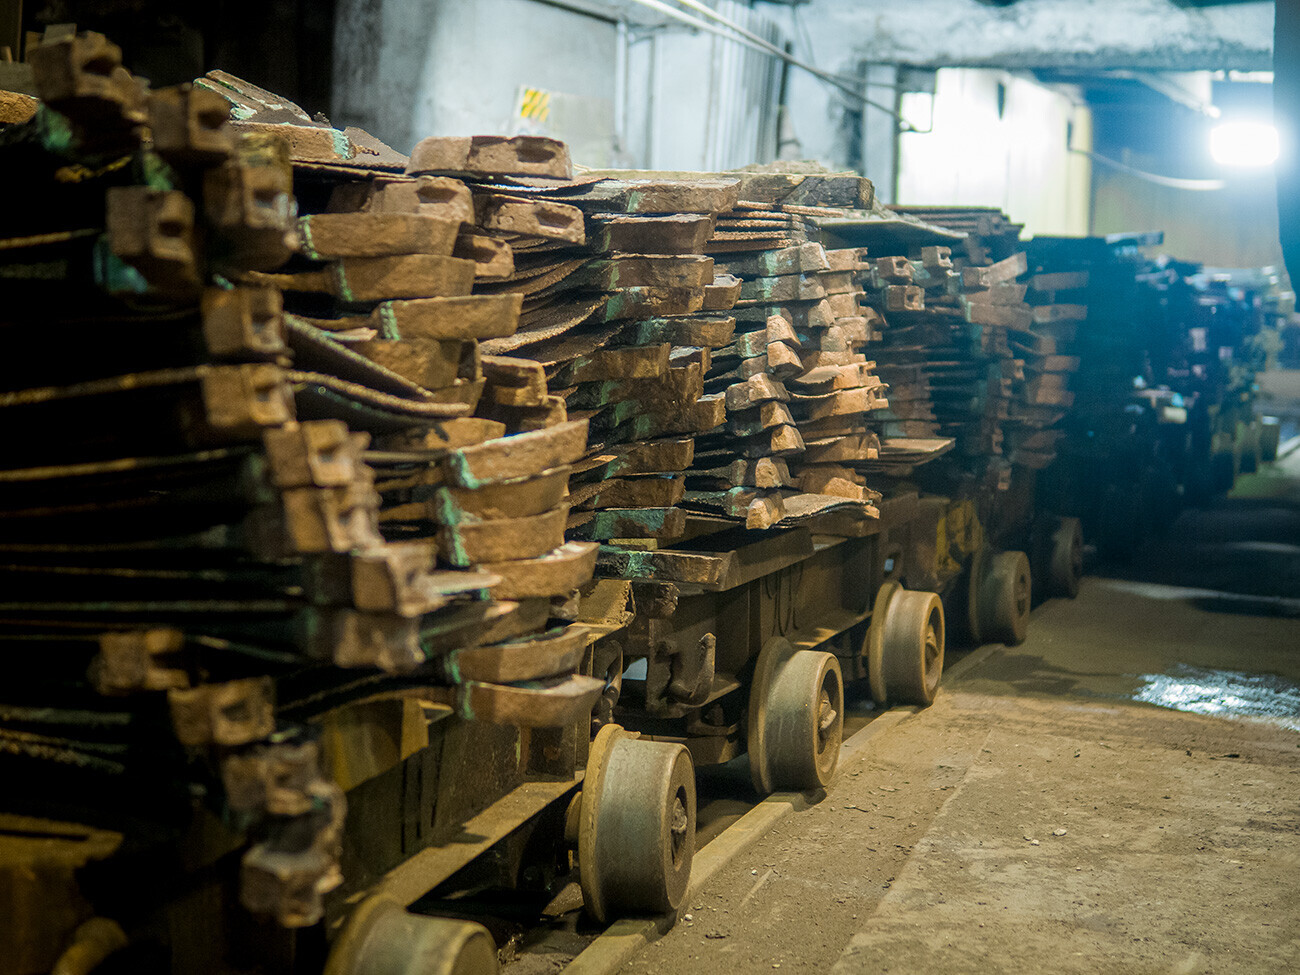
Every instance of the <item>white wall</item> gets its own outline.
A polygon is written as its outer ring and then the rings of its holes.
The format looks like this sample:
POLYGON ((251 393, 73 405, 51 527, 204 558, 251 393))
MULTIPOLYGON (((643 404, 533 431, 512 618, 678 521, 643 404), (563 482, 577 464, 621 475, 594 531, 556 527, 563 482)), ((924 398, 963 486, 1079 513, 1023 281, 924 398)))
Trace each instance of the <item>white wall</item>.
POLYGON ((933 128, 927 133, 905 133, 900 136, 898 202, 902 204, 978 205, 1002 208, 1031 234, 1087 234, 1090 197, 1090 164, 1086 157, 1069 151, 1067 137, 1077 149, 1091 150, 1090 113, 1061 94, 1029 80, 1000 71, 981 69, 941 69, 937 75, 935 95, 909 94, 903 97, 904 116, 920 129, 933 128), (999 84, 1005 94, 999 113, 999 84))
POLYGON ((528 0, 338 0, 335 48, 335 96, 330 119, 337 125, 358 125, 406 154, 420 138, 433 135, 512 134, 524 127, 568 141, 576 161, 601 167, 613 162, 615 96, 619 50, 617 27, 613 22, 528 0), (518 117, 519 92, 523 85, 551 92, 551 110, 546 122, 526 122, 518 117))
MULTIPOLYGON (((638 168, 716 171, 774 159, 776 151, 776 110, 782 66, 778 59, 735 42, 679 24, 667 24, 662 30, 632 31, 628 50, 627 147, 638 168)), ((718 13, 779 47, 786 38, 775 21, 736 0, 714 0, 718 13)))
MULTIPOLYGON (((335 95, 330 119, 337 125, 358 125, 405 153, 423 136, 529 132, 568 141, 574 161, 588 166, 712 170, 772 160, 776 146, 776 106, 781 62, 749 48, 659 16, 641 17, 644 9, 628 3, 585 1, 598 17, 532 0, 338 0, 335 52, 335 95), (549 95, 549 115, 544 119, 519 117, 522 88, 540 89, 549 95)), ((714 0, 718 12, 773 43, 785 43, 777 22, 741 0, 714 0)))

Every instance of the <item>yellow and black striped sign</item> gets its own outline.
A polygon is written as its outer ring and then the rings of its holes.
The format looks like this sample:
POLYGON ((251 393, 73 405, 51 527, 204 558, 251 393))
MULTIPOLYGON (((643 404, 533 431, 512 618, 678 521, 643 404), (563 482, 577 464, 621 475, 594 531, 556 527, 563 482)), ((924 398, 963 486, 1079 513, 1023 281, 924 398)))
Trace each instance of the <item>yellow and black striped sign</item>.
POLYGON ((550 92, 532 88, 523 88, 520 99, 519 116, 545 123, 549 114, 550 92))

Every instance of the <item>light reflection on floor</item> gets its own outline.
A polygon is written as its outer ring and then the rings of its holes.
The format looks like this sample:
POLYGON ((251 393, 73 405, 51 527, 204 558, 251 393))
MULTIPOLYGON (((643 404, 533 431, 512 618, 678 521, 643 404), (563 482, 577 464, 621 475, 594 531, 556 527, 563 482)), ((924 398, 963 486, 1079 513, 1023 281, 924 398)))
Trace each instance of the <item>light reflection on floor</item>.
POLYGON ((1104 588, 1127 593, 1151 600, 1168 601, 1210 600, 1221 603, 1232 604, 1266 605, 1273 608, 1278 614, 1287 616, 1300 615, 1300 599, 1267 595, 1249 595, 1210 589, 1168 585, 1148 582, 1101 578, 1095 583, 1104 588))
POLYGON ((1300 686, 1277 676, 1200 668, 1181 664, 1175 666, 1169 674, 1142 674, 1143 685, 1134 695, 1135 700, 1182 711, 1225 717, 1242 717, 1266 719, 1293 730, 1300 731, 1300 686))

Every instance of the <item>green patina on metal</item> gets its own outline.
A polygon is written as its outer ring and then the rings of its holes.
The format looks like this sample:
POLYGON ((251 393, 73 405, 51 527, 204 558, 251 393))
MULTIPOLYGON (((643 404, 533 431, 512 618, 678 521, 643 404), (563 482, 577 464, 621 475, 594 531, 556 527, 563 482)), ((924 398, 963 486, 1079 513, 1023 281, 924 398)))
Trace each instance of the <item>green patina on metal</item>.
POLYGON ((457 708, 460 715, 467 720, 471 721, 475 720, 474 712, 469 699, 469 689, 474 682, 464 682, 457 685, 457 708))
POLYGON ((338 290, 338 295, 341 300, 347 303, 351 303, 354 299, 354 295, 350 287, 343 264, 340 262, 334 266, 334 275, 338 290))
POLYGON ((226 89, 232 91, 236 91, 235 87, 218 78, 206 77, 202 77, 197 79, 193 82, 194 86, 207 89, 222 94, 218 89, 226 89))
POLYGON ((74 139, 71 124, 66 116, 40 103, 31 123, 35 128, 42 146, 51 153, 66 154, 71 149, 74 139))
POLYGON ((607 320, 611 320, 623 317, 628 302, 626 293, 622 292, 617 292, 609 297, 605 311, 607 320))
POLYGON ((298 221, 299 230, 301 235, 306 254, 311 259, 318 260, 322 259, 314 247, 310 217, 301 217, 298 221))
POLYGON ((445 525, 455 527, 468 523, 482 520, 466 512, 457 503, 452 495, 444 488, 437 488, 432 497, 436 516, 439 522, 445 525))
POLYGON ((635 509, 627 512, 617 512, 605 511, 597 512, 594 521, 603 535, 617 530, 626 523, 631 522, 650 530, 657 530, 663 528, 667 515, 667 509, 635 509))
POLYGON ((96 284, 111 294, 145 294, 149 289, 149 283, 138 270, 122 261, 111 249, 106 234, 97 240, 94 246, 94 273, 96 284))
POLYGON ((384 339, 396 340, 401 338, 400 332, 392 302, 384 302, 379 307, 380 334, 384 339))
POLYGON ((611 414, 614 424, 621 424, 642 415, 643 406, 639 400, 625 400, 612 404, 611 414))
POLYGON ((354 155, 352 143, 345 133, 336 129, 330 129, 334 151, 340 158, 349 159, 354 155))
POLYGON ((472 563, 464 546, 463 540, 458 532, 454 530, 455 526, 449 526, 442 532, 444 539, 448 542, 450 550, 450 560, 454 566, 467 566, 472 563))
POLYGON ((653 578, 655 575, 654 552, 631 549, 607 549, 617 554, 623 563, 623 577, 628 578, 653 578))
POLYGON ((654 414, 643 414, 638 416, 632 426, 632 430, 637 434, 637 439, 649 439, 671 431, 677 427, 671 418, 654 414))
POLYGON ((180 180, 174 169, 164 160, 154 152, 145 152, 140 154, 138 164, 143 181, 153 189, 162 190, 170 190, 180 188, 180 180))
POLYGON ((471 490, 485 486, 490 481, 480 479, 473 474, 469 464, 461 454, 454 452, 447 457, 447 462, 451 472, 459 484, 471 490))

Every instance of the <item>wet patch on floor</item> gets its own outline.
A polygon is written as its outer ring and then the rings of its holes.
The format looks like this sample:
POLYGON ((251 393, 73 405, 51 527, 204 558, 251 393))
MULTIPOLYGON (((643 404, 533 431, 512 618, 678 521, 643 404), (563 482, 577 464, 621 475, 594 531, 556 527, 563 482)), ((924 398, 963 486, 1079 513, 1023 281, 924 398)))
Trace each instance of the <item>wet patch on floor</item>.
POLYGON ((1205 588, 1171 585, 1152 582, 1115 579, 1100 579, 1099 584, 1105 588, 1128 593, 1147 599, 1158 601, 1184 601, 1206 611, 1289 618, 1300 617, 1300 599, 1287 596, 1248 594, 1205 588))
POLYGON ((1180 711, 1229 718, 1263 719, 1300 732, 1300 685, 1275 675, 1203 668, 1179 664, 1168 673, 1142 675, 1143 685, 1132 695, 1134 700, 1180 711))

